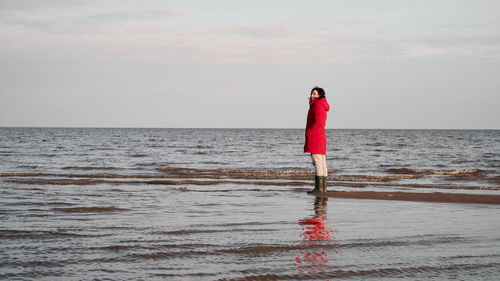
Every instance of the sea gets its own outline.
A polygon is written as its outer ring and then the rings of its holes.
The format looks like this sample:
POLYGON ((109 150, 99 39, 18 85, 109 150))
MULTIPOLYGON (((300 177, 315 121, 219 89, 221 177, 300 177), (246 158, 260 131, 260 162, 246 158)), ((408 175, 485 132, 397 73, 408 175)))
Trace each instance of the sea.
MULTIPOLYGON (((496 280, 500 274, 500 205, 351 199, 316 197, 305 192, 313 187, 314 174, 310 155, 303 153, 304 129, 195 129, 173 128, 0 128, 0 280, 391 280, 496 280)), ((433 193, 500 194, 500 130, 402 130, 328 129, 327 165, 329 170, 328 191, 381 191, 433 193)))

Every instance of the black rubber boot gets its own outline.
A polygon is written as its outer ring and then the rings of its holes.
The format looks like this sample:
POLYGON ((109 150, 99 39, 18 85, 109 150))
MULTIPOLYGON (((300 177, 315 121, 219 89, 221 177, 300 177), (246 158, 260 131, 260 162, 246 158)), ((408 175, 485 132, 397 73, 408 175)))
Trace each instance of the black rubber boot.
POLYGON ((322 177, 321 178, 320 183, 320 187, 321 193, 326 193, 327 191, 327 181, 328 177, 326 176, 322 177))
POLYGON ((308 194, 319 193, 321 192, 320 178, 319 176, 315 176, 315 186, 313 190, 307 192, 308 194))

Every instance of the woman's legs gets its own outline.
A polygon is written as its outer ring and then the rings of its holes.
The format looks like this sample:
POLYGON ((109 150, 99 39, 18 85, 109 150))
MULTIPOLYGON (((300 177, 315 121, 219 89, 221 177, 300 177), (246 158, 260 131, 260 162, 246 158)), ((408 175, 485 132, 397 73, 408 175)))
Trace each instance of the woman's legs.
POLYGON ((328 170, 327 171, 326 160, 326 155, 318 154, 311 154, 311 156, 313 164, 315 171, 315 186, 314 190, 308 192, 308 193, 325 192, 326 192, 326 182, 328 170))
POLYGON ((315 171, 315 175, 318 176, 323 177, 327 177, 328 173, 327 167, 326 164, 326 155, 320 154, 311 154, 311 156, 315 171))

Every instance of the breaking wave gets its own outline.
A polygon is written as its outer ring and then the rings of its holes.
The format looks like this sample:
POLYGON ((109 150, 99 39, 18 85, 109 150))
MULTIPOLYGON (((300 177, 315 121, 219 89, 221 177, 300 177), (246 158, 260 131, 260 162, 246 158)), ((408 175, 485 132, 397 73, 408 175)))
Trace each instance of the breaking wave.
MULTIPOLYGON (((164 168, 156 168, 156 173, 142 174, 96 173, 42 173, 38 172, 30 173, 0 173, 0 177, 9 182, 34 185, 83 185, 106 184, 120 185, 125 184, 174 185, 214 185, 223 184, 285 186, 308 186, 314 177, 313 171, 302 169, 201 169, 178 167, 168 167, 164 168)), ((344 174, 338 174, 336 169, 329 170, 329 182, 336 186, 359 188, 370 187, 430 188, 439 189, 486 190, 500 190, 500 177, 494 175, 489 177, 490 171, 475 169, 449 170, 414 169, 406 168, 394 168, 385 170, 386 175, 344 174), (454 184, 430 184, 426 177, 440 175, 445 180, 454 184), (461 182, 470 182, 474 185, 455 184, 461 182)), ((180 191, 192 191, 184 186, 180 191)))

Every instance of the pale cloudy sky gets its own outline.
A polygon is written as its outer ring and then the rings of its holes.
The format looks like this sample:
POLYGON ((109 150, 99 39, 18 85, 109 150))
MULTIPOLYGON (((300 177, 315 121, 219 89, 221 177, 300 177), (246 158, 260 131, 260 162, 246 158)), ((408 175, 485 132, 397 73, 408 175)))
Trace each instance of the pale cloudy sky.
POLYGON ((322 86, 332 107, 327 124, 327 128, 403 128, 500 129, 500 1, 494 0, 415 0, 236 1, 74 0, 0 0, 0 126, 129 127, 214 127, 301 128, 305 126, 309 90, 316 85, 322 86))

